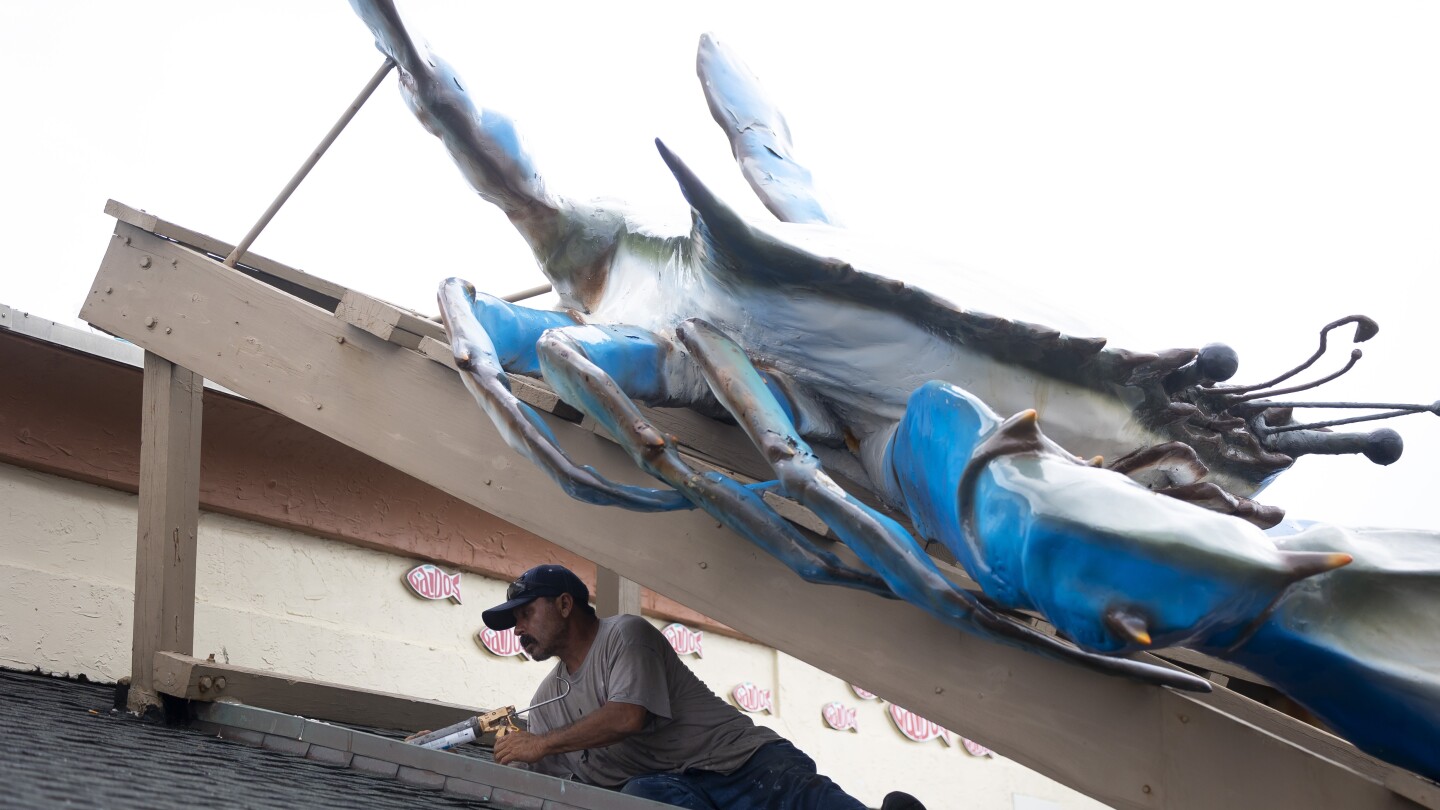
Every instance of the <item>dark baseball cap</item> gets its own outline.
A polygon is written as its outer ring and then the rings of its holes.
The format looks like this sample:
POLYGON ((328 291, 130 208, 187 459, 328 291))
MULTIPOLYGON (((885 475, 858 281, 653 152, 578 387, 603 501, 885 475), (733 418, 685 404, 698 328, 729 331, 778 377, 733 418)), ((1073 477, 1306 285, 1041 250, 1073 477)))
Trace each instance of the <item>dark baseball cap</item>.
POLYGON ((513 610, 542 597, 552 597, 570 593, 581 606, 588 603, 589 594, 587 586, 570 570, 560 565, 547 564, 535 567, 525 572, 510 585, 507 591, 507 601, 482 612, 482 618, 487 627, 496 631, 513 628, 516 623, 513 610))

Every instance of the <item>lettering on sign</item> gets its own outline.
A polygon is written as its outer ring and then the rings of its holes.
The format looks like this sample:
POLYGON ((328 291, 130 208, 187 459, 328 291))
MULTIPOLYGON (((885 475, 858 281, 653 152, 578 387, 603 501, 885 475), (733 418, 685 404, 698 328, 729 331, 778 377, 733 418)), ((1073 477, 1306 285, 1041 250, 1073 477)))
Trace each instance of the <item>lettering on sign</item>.
POLYGON ((528 657, 521 646, 519 638, 513 628, 501 631, 496 631, 486 627, 475 634, 475 641, 492 654, 504 657, 517 656, 528 657))
POLYGON ((742 709, 751 713, 774 713, 771 690, 761 688, 750 682, 744 682, 734 687, 731 692, 732 700, 742 709))
POLYGON ((895 704, 891 704, 888 708, 888 713, 898 730, 910 740, 922 743, 935 739, 939 739, 947 746, 952 745, 951 733, 941 726, 895 704))
POLYGON ((857 697, 863 700, 877 700, 881 699, 877 695, 854 684, 849 684, 851 690, 857 697))
POLYGON ((822 716, 826 725, 832 729, 839 731, 844 731, 848 730, 858 732, 858 723, 857 710, 838 702, 831 702, 822 707, 822 716))
POLYGON ((460 582, 460 573, 448 574, 431 564, 424 564, 415 567, 405 574, 403 578, 405 582, 416 595, 431 600, 453 599, 457 604, 461 603, 460 582))
POLYGON ((662 632, 678 655, 693 654, 698 657, 703 657, 702 649, 703 631, 692 630, 681 623, 673 623, 663 628, 662 632))
POLYGON ((986 747, 967 738, 961 737, 960 739, 962 746, 966 752, 975 757, 993 757, 994 755, 992 751, 986 747))

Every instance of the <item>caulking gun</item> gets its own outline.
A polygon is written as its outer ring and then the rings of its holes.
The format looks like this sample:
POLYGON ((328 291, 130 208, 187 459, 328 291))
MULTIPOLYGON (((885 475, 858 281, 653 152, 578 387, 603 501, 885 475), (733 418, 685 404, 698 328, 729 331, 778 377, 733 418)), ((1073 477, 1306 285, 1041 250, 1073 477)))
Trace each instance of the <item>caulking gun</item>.
POLYGON ((511 705, 474 716, 447 727, 406 738, 408 743, 435 750, 444 750, 473 741, 483 734, 493 732, 497 740, 511 731, 520 730, 513 720, 518 716, 545 705, 559 701, 569 694, 571 683, 556 675, 565 685, 564 692, 554 698, 517 710, 511 705))

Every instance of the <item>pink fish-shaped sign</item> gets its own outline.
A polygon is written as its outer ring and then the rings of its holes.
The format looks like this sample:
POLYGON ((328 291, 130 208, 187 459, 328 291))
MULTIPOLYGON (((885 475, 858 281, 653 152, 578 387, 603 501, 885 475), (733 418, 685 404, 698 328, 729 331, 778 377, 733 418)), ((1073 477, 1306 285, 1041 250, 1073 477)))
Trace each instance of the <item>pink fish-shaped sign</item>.
POLYGON ((460 582, 460 573, 448 574, 431 564, 423 564, 412 569, 404 576, 404 580, 414 593, 426 599, 434 600, 453 599, 457 604, 461 603, 460 582))
POLYGON ((703 631, 692 630, 681 623, 673 623, 663 628, 662 632, 673 648, 677 655, 693 654, 698 657, 703 657, 702 647, 703 637, 703 631))
POLYGON ((993 752, 985 746, 963 737, 960 738, 962 746, 966 752, 975 757, 993 757, 993 752))
POLYGON ((522 647, 518 636, 513 628, 501 631, 496 631, 486 627, 475 634, 476 641, 489 652, 501 657, 520 656, 528 657, 522 647))
POLYGON ((922 743, 935 739, 939 739, 947 746, 952 745, 951 733, 941 726, 895 704, 891 704, 888 709, 888 713, 898 730, 910 740, 922 743))
POLYGON ((858 723, 857 710, 838 702, 831 702, 822 707, 822 716, 827 726, 838 731, 852 730, 858 733, 858 723))
POLYGON ((734 687, 731 692, 732 700, 742 709, 751 713, 774 713, 771 690, 761 688, 750 682, 744 682, 734 687))
POLYGON ((852 691, 857 697, 863 700, 880 700, 877 695, 854 684, 849 684, 852 691))

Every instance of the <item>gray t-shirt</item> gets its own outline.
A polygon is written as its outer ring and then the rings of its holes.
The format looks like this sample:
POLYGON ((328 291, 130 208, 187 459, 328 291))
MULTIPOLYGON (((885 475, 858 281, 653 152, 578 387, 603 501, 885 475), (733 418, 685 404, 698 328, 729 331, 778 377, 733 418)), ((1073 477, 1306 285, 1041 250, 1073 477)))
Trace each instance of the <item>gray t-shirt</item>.
MULTIPOLYGON (((573 684, 565 699, 539 708, 529 714, 529 729, 537 734, 574 724, 611 700, 643 706, 650 714, 643 731, 611 746, 546 757, 532 766, 535 771, 613 788, 641 774, 703 770, 728 773, 743 765, 759 746, 782 738, 770 729, 757 725, 710 690, 680 660, 662 634, 640 616, 624 615, 603 618, 593 645, 576 673, 569 673, 560 661, 552 674, 573 684)), ((549 677, 538 687, 531 705, 556 697, 564 691, 557 677, 549 677)))

